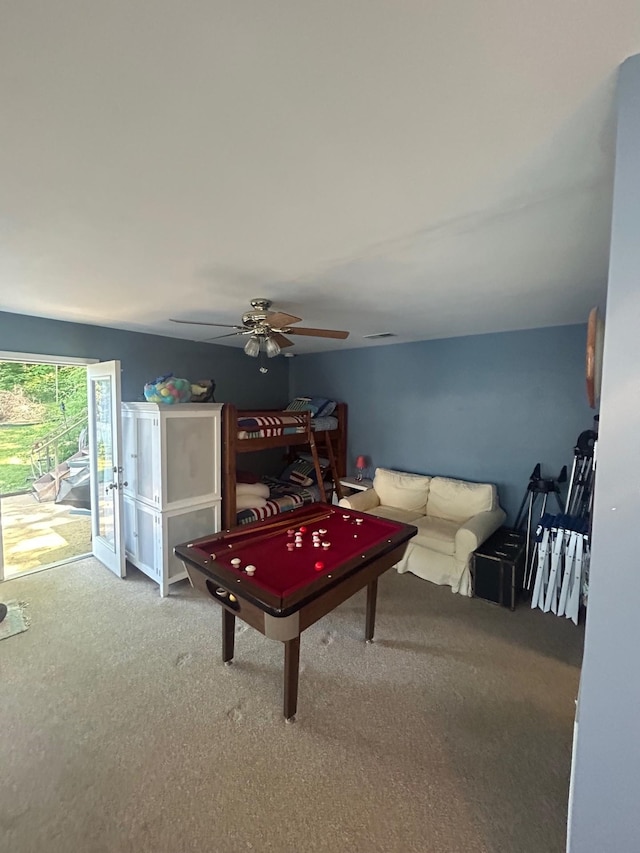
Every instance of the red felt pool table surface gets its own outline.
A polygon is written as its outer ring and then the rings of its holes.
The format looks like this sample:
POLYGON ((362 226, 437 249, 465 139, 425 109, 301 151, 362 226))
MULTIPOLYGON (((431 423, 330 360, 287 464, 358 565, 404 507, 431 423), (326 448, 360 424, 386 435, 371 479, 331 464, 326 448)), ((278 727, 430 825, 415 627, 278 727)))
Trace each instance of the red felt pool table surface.
POLYGON ((201 561, 207 559, 212 570, 222 568, 249 582, 255 590, 259 589, 283 599, 327 577, 341 567, 369 555, 372 549, 392 544, 392 539, 405 525, 371 515, 324 504, 315 504, 286 514, 288 518, 280 517, 278 526, 261 522, 192 543, 192 557, 200 556, 201 561), (286 544, 295 542, 295 534, 305 527, 302 533, 302 545, 289 550, 286 544), (319 533, 320 542, 329 543, 329 548, 315 547, 313 543, 313 533, 319 533), (256 566, 255 573, 251 578, 245 571, 247 564, 256 566), (240 559, 240 565, 236 567, 231 563, 231 559, 240 559))

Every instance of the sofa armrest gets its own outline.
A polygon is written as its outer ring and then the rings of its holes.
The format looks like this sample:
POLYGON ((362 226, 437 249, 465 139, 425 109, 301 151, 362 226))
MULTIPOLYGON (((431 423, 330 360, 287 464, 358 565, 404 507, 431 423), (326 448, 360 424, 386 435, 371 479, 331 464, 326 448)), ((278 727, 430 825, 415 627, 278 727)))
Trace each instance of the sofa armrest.
POLYGON ((358 511, 366 512, 368 510, 380 505, 380 501, 378 496, 374 489, 370 488, 365 490, 356 492, 348 497, 344 498, 339 501, 338 505, 347 508, 358 511))
POLYGON ((493 510, 480 513, 467 520, 457 531, 455 537, 455 554, 457 560, 464 560, 474 551, 494 532, 502 525, 506 518, 506 513, 499 507, 493 510))

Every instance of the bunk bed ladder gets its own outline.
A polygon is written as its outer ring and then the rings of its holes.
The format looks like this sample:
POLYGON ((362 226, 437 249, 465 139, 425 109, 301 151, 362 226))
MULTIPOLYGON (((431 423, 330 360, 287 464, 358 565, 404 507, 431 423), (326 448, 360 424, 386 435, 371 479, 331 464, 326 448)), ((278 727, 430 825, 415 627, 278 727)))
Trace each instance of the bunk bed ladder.
POLYGON ((322 501, 326 502, 327 498, 324 486, 324 480, 322 475, 322 471, 318 455, 315 439, 313 432, 309 428, 309 445, 313 461, 316 474, 317 482, 322 501))
POLYGON ((325 432, 324 437, 326 444, 330 467, 331 474, 335 490, 337 494, 338 500, 341 500, 344 496, 337 469, 337 467, 330 432, 325 432))

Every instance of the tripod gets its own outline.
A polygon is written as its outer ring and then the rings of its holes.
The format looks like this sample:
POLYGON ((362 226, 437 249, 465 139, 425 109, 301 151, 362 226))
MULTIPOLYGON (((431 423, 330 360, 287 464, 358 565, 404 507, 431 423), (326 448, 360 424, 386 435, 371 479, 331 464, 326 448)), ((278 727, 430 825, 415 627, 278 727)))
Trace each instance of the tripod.
POLYGON ((559 484, 567 481, 567 469, 564 465, 557 479, 549 478, 542 478, 540 462, 533 469, 515 521, 515 529, 522 530, 526 518, 525 584, 526 588, 530 588, 533 564, 535 557, 535 549, 531 548, 534 533, 538 525, 539 520, 545 513, 549 495, 553 495, 560 512, 564 510, 560 502, 560 493, 559 484), (539 514, 535 508, 539 498, 541 498, 541 508, 539 514))
POLYGON ((580 518, 589 518, 591 510, 595 472, 595 454, 597 442, 597 433, 592 430, 586 430, 579 435, 574 451, 574 458, 566 502, 565 513, 580 518))

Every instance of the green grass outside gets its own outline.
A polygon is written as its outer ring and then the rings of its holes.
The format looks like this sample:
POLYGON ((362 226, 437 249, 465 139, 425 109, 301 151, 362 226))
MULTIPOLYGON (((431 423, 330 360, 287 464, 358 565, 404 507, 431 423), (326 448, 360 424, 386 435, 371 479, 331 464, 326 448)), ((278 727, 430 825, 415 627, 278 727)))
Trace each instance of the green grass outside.
POLYGON ((0 494, 12 493, 30 488, 32 481, 32 470, 30 460, 30 454, 33 443, 48 433, 52 428, 46 424, 37 425, 0 427, 0 494))
MULTIPOLYGON (((57 462, 65 461, 78 450, 78 440, 81 429, 86 423, 87 397, 86 367, 82 366, 36 364, 0 361, 0 386, 3 421, 0 425, 0 495, 30 490, 34 479, 34 471, 31 464, 31 450, 35 442, 61 432, 69 425, 84 420, 79 426, 73 428, 59 443, 57 449, 57 462), (22 420, 30 423, 19 425, 22 420)), ((55 457, 51 457, 51 465, 44 464, 42 470, 51 470, 55 464, 55 457)), ((50 453, 55 454, 55 447, 51 446, 50 453)))
MULTIPOLYGON (((50 422, 36 425, 0 427, 0 494, 9 494, 30 489, 33 482, 31 459, 31 450, 33 443, 63 426, 58 423, 50 422)), ((70 434, 71 438, 59 447, 60 460, 66 459, 78 449, 78 438, 80 427, 70 434)))

